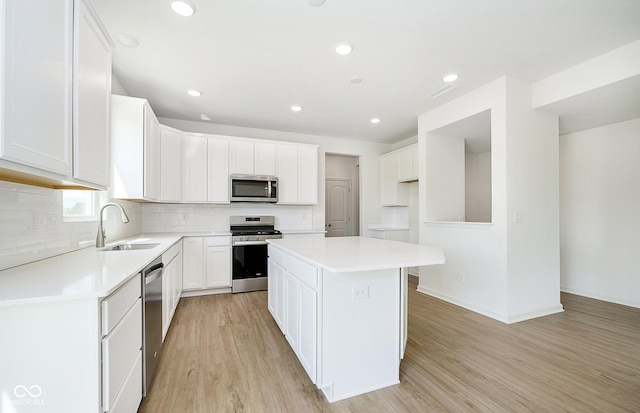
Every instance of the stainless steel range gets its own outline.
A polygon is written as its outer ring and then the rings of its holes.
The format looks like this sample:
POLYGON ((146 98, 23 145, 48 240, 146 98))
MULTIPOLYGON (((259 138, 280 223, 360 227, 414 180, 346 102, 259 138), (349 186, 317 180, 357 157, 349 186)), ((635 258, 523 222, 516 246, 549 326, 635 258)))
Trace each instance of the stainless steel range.
POLYGON ((281 232, 275 229, 275 218, 271 216, 230 216, 230 230, 232 234, 233 265, 232 272, 232 293, 267 290, 268 283, 267 262, 268 258, 267 253, 268 248, 266 240, 282 238, 281 232))

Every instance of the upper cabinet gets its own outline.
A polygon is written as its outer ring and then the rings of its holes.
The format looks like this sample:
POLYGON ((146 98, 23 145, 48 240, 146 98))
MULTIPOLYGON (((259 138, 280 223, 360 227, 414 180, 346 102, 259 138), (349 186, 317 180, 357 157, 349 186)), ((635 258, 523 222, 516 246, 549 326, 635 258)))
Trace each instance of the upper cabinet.
POLYGON ((0 93, 1 120, 0 125, 0 167, 20 173, 20 181, 45 186, 71 186, 75 184, 103 189, 107 187, 109 180, 108 138, 109 100, 111 76, 111 45, 100 23, 89 4, 82 0, 66 0, 39 2, 36 13, 32 2, 13 0, 2 0, 0 17, 3 29, 0 35, 0 64, 3 68, 0 93))
POLYGON ((182 201, 183 193, 183 149, 183 132, 163 125, 160 128, 160 200, 164 202, 178 202, 182 201))
POLYGON ((408 147, 399 150, 395 153, 396 161, 396 175, 397 181, 402 182, 413 181, 418 180, 418 152, 417 143, 408 147))
POLYGON ((402 182, 408 182, 418 180, 417 144, 380 156, 381 206, 405 206, 409 204, 409 188, 402 182))
POLYGON ((229 203, 229 158, 230 138, 214 136, 207 137, 208 153, 208 165, 206 175, 208 179, 208 202, 217 203, 229 203))
POLYGON ((112 164, 112 198, 139 200, 157 201, 159 196, 160 150, 160 126, 154 113, 146 100, 125 96, 113 95, 111 99, 111 142, 112 164))
POLYGON ((236 138, 229 141, 229 174, 236 174, 276 175, 276 144, 271 142, 262 142, 255 140, 236 138))
POLYGON ((112 49, 93 10, 83 1, 77 1, 74 22, 74 67, 75 79, 73 90, 73 178, 106 187, 109 185, 109 113, 110 105, 112 49))
POLYGON ((313 205, 318 203, 318 146, 314 145, 299 144, 277 143, 276 174, 278 178, 278 204, 296 204, 313 205))

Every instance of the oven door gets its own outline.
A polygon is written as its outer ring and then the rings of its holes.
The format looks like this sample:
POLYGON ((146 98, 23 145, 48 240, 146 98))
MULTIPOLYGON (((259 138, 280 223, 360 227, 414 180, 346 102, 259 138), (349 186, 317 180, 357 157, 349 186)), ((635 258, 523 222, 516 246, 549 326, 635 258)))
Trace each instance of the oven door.
POLYGON ((267 290, 268 245, 265 241, 251 243, 244 243, 232 246, 233 254, 232 277, 232 293, 242 292, 267 290))

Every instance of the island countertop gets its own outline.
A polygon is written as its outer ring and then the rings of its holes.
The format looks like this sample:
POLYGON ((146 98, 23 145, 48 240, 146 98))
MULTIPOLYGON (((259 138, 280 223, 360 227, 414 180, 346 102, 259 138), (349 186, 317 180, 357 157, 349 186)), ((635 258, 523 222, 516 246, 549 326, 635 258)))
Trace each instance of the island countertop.
POLYGON ((270 244, 283 249, 294 255, 313 263, 332 272, 339 273, 395 268, 440 264, 445 262, 443 250, 439 247, 386 240, 358 236, 354 237, 303 238, 267 240, 270 244))

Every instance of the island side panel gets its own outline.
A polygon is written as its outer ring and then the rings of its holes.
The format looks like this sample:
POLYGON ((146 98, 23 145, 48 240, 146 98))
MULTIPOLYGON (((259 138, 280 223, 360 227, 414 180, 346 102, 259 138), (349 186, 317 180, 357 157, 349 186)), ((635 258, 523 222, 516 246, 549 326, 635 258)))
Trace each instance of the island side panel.
POLYGON ((320 284, 321 295, 320 334, 320 365, 318 387, 321 388, 330 402, 339 400, 399 383, 401 302, 400 281, 400 268, 389 269, 359 272, 335 273, 322 269, 320 284))

